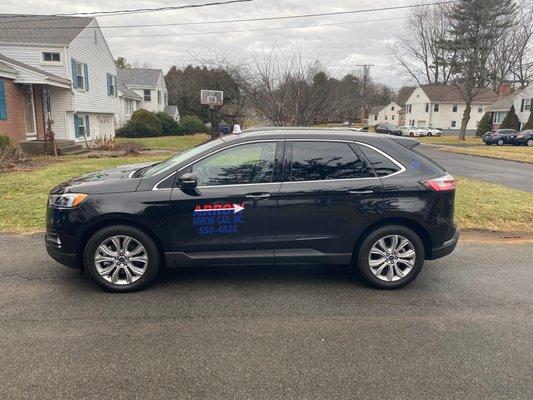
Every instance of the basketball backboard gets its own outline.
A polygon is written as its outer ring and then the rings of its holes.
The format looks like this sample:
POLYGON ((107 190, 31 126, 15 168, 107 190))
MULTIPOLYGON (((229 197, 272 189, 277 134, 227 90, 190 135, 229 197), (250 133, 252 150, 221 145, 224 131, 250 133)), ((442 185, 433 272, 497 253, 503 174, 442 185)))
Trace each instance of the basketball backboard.
POLYGON ((223 91, 213 90, 201 90, 201 104, 204 105, 208 105, 212 108, 216 106, 220 106, 219 107, 223 105, 223 91))

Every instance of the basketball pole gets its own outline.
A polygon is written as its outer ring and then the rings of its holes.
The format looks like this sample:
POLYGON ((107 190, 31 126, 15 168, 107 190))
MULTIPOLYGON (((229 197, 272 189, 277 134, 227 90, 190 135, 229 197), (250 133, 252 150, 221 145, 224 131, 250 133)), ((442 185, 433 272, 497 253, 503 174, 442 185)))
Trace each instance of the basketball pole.
POLYGON ((216 137, 215 121, 214 114, 214 105, 210 105, 209 107, 210 119, 211 123, 210 130, 211 139, 215 139, 216 137))

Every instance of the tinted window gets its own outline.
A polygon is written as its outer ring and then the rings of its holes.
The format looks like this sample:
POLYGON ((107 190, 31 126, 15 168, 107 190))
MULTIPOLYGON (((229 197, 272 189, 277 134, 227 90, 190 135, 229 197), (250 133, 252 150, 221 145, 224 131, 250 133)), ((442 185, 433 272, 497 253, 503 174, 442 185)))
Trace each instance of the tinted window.
POLYGON ((357 178, 363 176, 363 163, 357 156, 347 143, 323 142, 292 142, 292 161, 290 175, 290 180, 295 181, 339 179, 344 179, 357 178))
POLYGON ((400 170, 398 166, 386 157, 380 153, 366 146, 360 145, 359 148, 371 164, 378 177, 379 176, 385 176, 391 174, 400 170))
POLYGON ((206 186, 236 184, 265 183, 272 182, 276 147, 276 142, 263 142, 246 144, 234 147, 221 151, 198 162, 192 166, 192 171, 198 179, 198 186, 206 186))

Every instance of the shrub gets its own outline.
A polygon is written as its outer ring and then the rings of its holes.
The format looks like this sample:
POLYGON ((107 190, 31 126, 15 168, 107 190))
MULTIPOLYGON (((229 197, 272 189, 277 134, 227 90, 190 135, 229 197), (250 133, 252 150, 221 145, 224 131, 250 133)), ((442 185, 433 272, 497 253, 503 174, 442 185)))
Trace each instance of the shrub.
POLYGON ((11 141, 9 137, 6 135, 4 135, 0 134, 0 150, 9 145, 11 145, 11 141))
POLYGON ((152 112, 142 109, 141 109, 134 112, 131 118, 126 125, 118 129, 116 132, 116 137, 147 137, 162 136, 162 129, 160 121, 152 112))
POLYGON ((482 137, 484 133, 491 130, 490 113, 485 113, 478 125, 476 132, 476 137, 482 137))
POLYGON ((149 110, 140 109, 135 111, 132 115, 130 120, 133 122, 138 122, 144 124, 152 133, 153 131, 153 136, 161 135, 162 130, 160 122, 153 112, 147 111, 149 110))
POLYGON ((22 158, 21 153, 17 145, 13 144, 8 136, 4 135, 0 135, 0 170, 11 167, 13 163, 22 158))
POLYGON ((158 112, 154 114, 156 115, 155 116, 159 121, 161 125, 162 129, 162 134, 165 135, 177 135, 179 132, 180 127, 179 125, 171 116, 164 112, 158 112))
POLYGON ((501 129, 512 129, 519 130, 520 128, 520 122, 517 115, 516 114, 515 110, 514 105, 512 105, 510 110, 507 114, 499 127, 501 129))
POLYGON ((127 141, 122 143, 121 143, 116 147, 120 150, 124 152, 124 155, 136 155, 140 153, 138 152, 145 150, 145 147, 140 143, 131 141, 127 141))
POLYGON ((524 124, 523 130, 529 129, 533 129, 533 110, 531 110, 530 113, 528 120, 525 125, 524 124))
POLYGON ((195 116, 184 116, 180 122, 180 133, 185 135, 203 132, 207 132, 207 129, 201 119, 195 116))
POLYGON ((105 137, 97 137, 93 139, 91 147, 92 149, 104 151, 111 151, 116 149, 117 145, 113 137, 103 136, 105 137))

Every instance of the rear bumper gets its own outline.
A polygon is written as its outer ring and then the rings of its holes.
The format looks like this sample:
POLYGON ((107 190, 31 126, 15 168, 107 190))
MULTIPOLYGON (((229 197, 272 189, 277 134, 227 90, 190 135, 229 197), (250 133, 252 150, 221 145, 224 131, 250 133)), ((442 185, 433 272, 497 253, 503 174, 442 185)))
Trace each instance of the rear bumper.
POLYGON ((432 260, 444 257, 448 255, 453 252, 458 242, 460 234, 460 230, 456 227, 454 227, 454 231, 452 237, 448 240, 443 243, 443 245, 432 249, 431 255, 428 259, 432 260))

